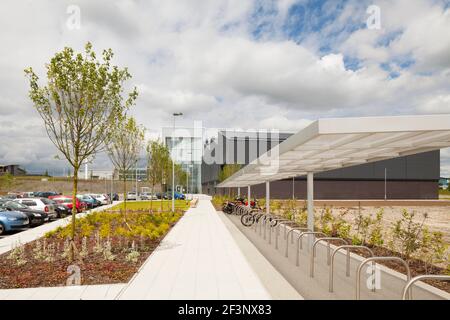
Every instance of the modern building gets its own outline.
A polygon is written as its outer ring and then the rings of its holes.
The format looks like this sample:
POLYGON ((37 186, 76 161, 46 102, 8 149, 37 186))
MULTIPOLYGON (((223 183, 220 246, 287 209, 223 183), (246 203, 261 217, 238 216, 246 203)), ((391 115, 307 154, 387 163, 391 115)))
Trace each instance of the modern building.
MULTIPOLYGON (((315 175, 315 186, 314 193, 315 199, 385 199, 438 199, 438 183, 440 175, 440 150, 432 151, 338 169, 322 172, 315 175)), ((219 174, 225 164, 239 163, 244 166, 289 137, 292 133, 279 133, 263 134, 243 132, 219 132, 217 141, 213 141, 205 147, 205 157, 209 154, 221 154, 223 161, 214 163, 203 161, 202 168, 202 184, 204 193, 213 194, 230 192, 226 189, 216 188, 219 183, 219 174), (267 144, 267 149, 260 147, 267 144)), ((276 198, 289 198, 306 199, 306 176, 296 177, 271 182, 271 197, 276 198)), ((252 190, 252 196, 259 197, 265 197, 265 185, 253 185, 252 190)), ((240 193, 246 195, 246 188, 241 188, 240 193)), ((237 195, 237 190, 232 191, 237 195)))
POLYGON ((23 169, 19 167, 21 166, 14 164, 10 164, 12 165, 0 165, 0 175, 8 174, 8 173, 14 176, 18 176, 25 175, 28 173, 23 169))
MULTIPOLYGON (((203 145, 203 128, 194 126, 194 128, 180 127, 166 127, 162 128, 162 134, 163 140, 169 151, 174 162, 181 165, 184 171, 188 172, 187 181, 175 181, 176 190, 185 190, 189 193, 202 193, 202 187, 201 180, 202 174, 201 169, 202 165, 203 145)), ((168 181, 167 185, 170 186, 172 182, 168 181)))

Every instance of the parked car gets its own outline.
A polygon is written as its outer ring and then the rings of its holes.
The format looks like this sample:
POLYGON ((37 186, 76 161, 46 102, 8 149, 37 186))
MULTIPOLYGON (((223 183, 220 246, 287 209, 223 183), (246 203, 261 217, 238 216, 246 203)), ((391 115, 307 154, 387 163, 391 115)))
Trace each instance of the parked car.
POLYGON ((28 198, 35 197, 35 196, 34 192, 22 192, 21 194, 22 198, 28 198))
POLYGON ((52 199, 48 199, 49 202, 54 206, 57 217, 58 218, 62 218, 70 215, 71 213, 71 211, 65 206, 56 202, 56 201, 52 199))
MULTIPOLYGON (((72 197, 66 196, 53 196, 48 199, 50 199, 56 202, 57 204, 65 206, 68 209, 69 213, 72 211, 73 204, 72 197)), ((77 213, 83 212, 87 208, 86 203, 83 202, 76 198, 76 205, 77 213)))
POLYGON ((136 192, 128 192, 127 195, 127 200, 137 200, 137 196, 136 192))
POLYGON ((175 192, 174 195, 175 200, 185 200, 186 198, 184 194, 179 192, 175 192))
POLYGON ((24 228, 28 226, 29 224, 29 219, 24 213, 16 211, 9 211, 5 209, 0 209, 0 235, 13 230, 19 230, 24 228))
POLYGON ((156 200, 159 198, 154 194, 152 194, 148 192, 143 192, 142 194, 141 192, 140 199, 143 200, 156 200))
POLYGON ((107 195, 101 194, 90 194, 90 196, 99 201, 101 205, 105 205, 109 204, 109 199, 107 195))
POLYGON ((170 200, 172 200, 172 192, 170 191, 168 191, 163 194, 163 199, 170 200))
POLYGON ((29 222, 28 226, 32 227, 41 225, 44 223, 49 221, 49 217, 47 213, 38 210, 34 210, 27 206, 16 201, 8 200, 0 200, 0 208, 5 209, 9 211, 16 211, 24 213, 28 218, 29 222))
POLYGON ((61 194, 54 191, 48 191, 46 192, 36 192, 34 195, 34 197, 45 198, 49 198, 50 196, 54 196, 61 195, 61 194))
POLYGON ((57 218, 57 214, 55 211, 54 205, 46 198, 19 198, 14 200, 31 208, 32 209, 40 211, 47 213, 50 219, 54 219, 57 218))
POLYGON ((158 192, 154 195, 156 195, 157 199, 163 199, 164 198, 164 194, 160 192, 158 192))
POLYGON ((119 195, 116 193, 109 193, 108 196, 111 200, 112 198, 112 201, 119 201, 119 195))
POLYGON ((100 202, 89 195, 85 194, 81 195, 77 195, 77 198, 81 201, 86 203, 87 204, 87 208, 90 209, 97 207, 100 205, 100 202))

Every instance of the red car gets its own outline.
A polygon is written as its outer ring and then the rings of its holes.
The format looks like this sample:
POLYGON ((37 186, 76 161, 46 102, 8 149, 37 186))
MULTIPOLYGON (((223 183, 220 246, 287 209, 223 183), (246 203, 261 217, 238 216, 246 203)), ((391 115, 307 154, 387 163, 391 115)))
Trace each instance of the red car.
MULTIPOLYGON (((63 196, 59 195, 57 196, 50 196, 49 199, 53 200, 57 203, 65 206, 70 210, 72 210, 73 203, 72 202, 72 197, 68 196, 63 196)), ((83 212, 86 208, 85 204, 82 202, 77 198, 76 201, 76 205, 77 213, 83 212)))

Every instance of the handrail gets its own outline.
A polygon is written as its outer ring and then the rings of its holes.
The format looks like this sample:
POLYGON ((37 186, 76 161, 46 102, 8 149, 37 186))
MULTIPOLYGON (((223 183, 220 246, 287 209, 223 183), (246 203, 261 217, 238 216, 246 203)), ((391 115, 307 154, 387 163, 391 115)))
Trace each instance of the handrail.
POLYGON ((450 281, 450 276, 444 275, 421 275, 413 278, 408 281, 405 286, 402 292, 402 300, 412 300, 412 285, 416 282, 425 279, 430 279, 442 281, 450 281))
MULTIPOLYGON (((362 263, 358 266, 356 278, 356 300, 360 300, 360 277, 361 271, 363 266, 369 262, 380 261, 388 261, 388 260, 392 261, 394 260, 402 263, 405 267, 407 271, 407 283, 410 281, 411 277, 411 273, 410 268, 407 262, 401 258, 399 257, 392 256, 390 257, 374 257, 368 258, 361 262, 362 263)), ((373 275, 372 274, 372 278, 373 284, 375 280, 373 275)), ((372 291, 375 292, 375 286, 373 286, 372 291)), ((372 273, 374 272, 374 268, 372 268, 372 273)))
MULTIPOLYGON (((285 257, 288 258, 288 252, 289 242, 288 244, 289 238, 289 234, 291 234, 292 232, 291 240, 293 240, 293 231, 297 230, 300 231, 310 231, 310 229, 303 227, 299 227, 297 228, 292 228, 292 229, 288 231, 286 238, 286 242, 285 257)), ((290 242, 293 243, 293 241, 290 242)))
POLYGON ((369 248, 365 246, 359 245, 344 245, 337 247, 333 252, 331 258, 331 262, 329 272, 329 292, 333 292, 333 288, 334 268, 334 258, 337 252, 341 250, 342 249, 347 249, 346 270, 346 277, 350 276, 350 249, 363 249, 368 251, 371 255, 373 258, 374 254, 373 251, 369 248))
POLYGON ((314 277, 314 259, 316 256, 316 247, 318 243, 322 241, 326 241, 327 243, 327 265, 330 265, 331 257, 331 248, 330 241, 341 241, 346 244, 348 244, 348 243, 345 239, 337 237, 323 237, 325 238, 320 238, 315 240, 313 244, 312 249, 310 263, 310 277, 314 277))
POLYGON ((296 254, 296 266, 299 266, 299 253, 300 249, 303 249, 302 242, 302 240, 303 236, 308 235, 322 235, 324 238, 327 235, 322 232, 306 231, 307 232, 302 232, 297 239, 296 254))

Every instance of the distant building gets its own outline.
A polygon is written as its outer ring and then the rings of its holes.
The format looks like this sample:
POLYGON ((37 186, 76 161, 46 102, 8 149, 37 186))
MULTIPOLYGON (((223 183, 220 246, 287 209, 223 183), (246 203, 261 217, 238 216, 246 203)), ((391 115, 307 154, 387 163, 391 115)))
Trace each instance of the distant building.
MULTIPOLYGON (((139 181, 146 181, 147 179, 147 168, 139 168, 135 169, 129 170, 125 172, 125 176, 127 181, 135 181, 137 177, 138 182, 139 181)), ((121 169, 120 171, 116 169, 114 171, 114 179, 117 180, 123 180, 124 176, 124 173, 121 169)))
POLYGON ((19 167, 21 166, 14 164, 10 165, 0 165, 0 175, 8 174, 8 173, 14 176, 18 176, 25 175, 28 173, 23 169, 19 167))
MULTIPOLYGON (((202 174, 201 170, 202 164, 203 140, 203 128, 194 126, 193 128, 179 127, 174 128, 172 127, 166 127, 162 128, 162 135, 164 144, 166 145, 174 162, 180 165, 185 172, 188 173, 187 181, 176 181, 176 190, 184 189, 191 193, 202 193, 202 187, 201 180, 202 174), (185 184, 189 184, 187 189, 185 184)), ((168 185, 170 186, 171 182, 169 181, 168 185)))
MULTIPOLYGON (((432 151, 338 169, 328 171, 315 174, 315 180, 314 195, 316 199, 385 199, 438 199, 438 184, 440 173, 440 150, 432 151)), ((243 167, 249 163, 288 138, 292 134, 284 132, 272 134, 265 134, 227 130, 226 132, 220 131, 217 139, 205 147, 204 156, 214 153, 217 161, 210 163, 202 162, 202 185, 204 192, 211 195, 226 193, 227 189, 217 189, 216 185, 220 182, 218 177, 225 164, 239 164, 243 167)), ((285 199, 294 197, 300 199, 306 199, 306 176, 298 176, 297 177, 271 182, 271 194, 273 198, 285 199)), ((265 184, 252 186, 252 195, 258 198, 265 197, 265 184)), ((248 188, 240 188, 241 195, 245 195, 248 188)), ((232 191, 237 195, 237 187, 232 191)))

